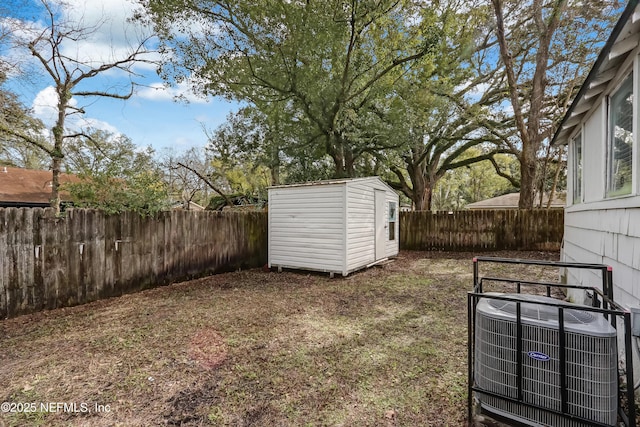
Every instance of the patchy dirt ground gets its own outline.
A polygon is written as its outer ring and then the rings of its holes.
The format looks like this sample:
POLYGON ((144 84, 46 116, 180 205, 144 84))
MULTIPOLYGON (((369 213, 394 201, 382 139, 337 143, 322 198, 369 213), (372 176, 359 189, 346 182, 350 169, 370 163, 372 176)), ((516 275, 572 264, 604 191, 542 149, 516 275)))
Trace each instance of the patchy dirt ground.
MULTIPOLYGON (((0 416, 0 426, 149 426, 153 425, 184 426, 228 425, 233 426, 460 426, 466 424, 467 350, 466 294, 472 287, 472 253, 403 252, 394 262, 341 278, 329 279, 327 275, 294 272, 274 273, 257 269, 213 276, 90 304, 0 321, 0 402, 8 402, 0 416)), ((500 266, 496 274, 556 279, 558 272, 551 269, 524 270, 500 266)), ((558 253, 519 252, 482 254, 518 258, 558 259, 558 253)))

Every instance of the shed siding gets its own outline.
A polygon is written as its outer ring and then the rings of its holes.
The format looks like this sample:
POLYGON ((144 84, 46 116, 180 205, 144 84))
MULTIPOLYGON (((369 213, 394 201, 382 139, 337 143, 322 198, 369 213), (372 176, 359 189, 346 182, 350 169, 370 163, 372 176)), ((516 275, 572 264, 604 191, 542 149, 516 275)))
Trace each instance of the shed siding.
POLYGON ((374 262, 375 256, 375 187, 371 182, 363 181, 356 181, 347 185, 347 257, 346 259, 347 271, 351 271, 374 262))
MULTIPOLYGON (((376 177, 334 182, 270 188, 269 193, 269 266, 278 266, 340 273, 344 275, 373 263, 376 259, 376 213, 375 192, 382 189, 385 193, 384 220, 388 223, 388 202, 393 201, 399 206, 398 194, 376 177)), ((388 241, 388 228, 385 234, 387 240, 384 241, 385 257, 395 256, 398 252, 398 225, 396 221, 396 241, 388 241)))
MULTIPOLYGON (((396 202, 396 208, 399 209, 399 197, 395 192, 376 178, 370 180, 349 182, 347 188, 347 270, 352 271, 376 261, 375 250, 375 191, 380 190, 385 191, 385 202, 383 215, 386 226, 389 218, 388 206, 391 201, 396 202)), ((398 254, 399 246, 398 242, 399 230, 399 224, 396 220, 395 241, 388 240, 388 229, 385 229, 385 257, 392 257, 398 254)))
POLYGON ((313 186, 269 189, 269 265, 337 272, 343 271, 344 248, 343 240, 344 218, 344 209, 343 198, 344 186, 337 185, 313 186))

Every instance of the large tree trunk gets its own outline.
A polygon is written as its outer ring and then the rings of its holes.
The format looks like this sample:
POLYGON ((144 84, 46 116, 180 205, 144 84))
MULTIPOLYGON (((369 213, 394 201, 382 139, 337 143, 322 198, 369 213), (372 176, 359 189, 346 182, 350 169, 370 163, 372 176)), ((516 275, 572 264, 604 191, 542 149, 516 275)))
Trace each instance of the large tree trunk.
POLYGON ((528 114, 523 106, 520 97, 522 83, 518 82, 516 72, 519 66, 514 63, 514 58, 506 37, 503 12, 503 4, 501 0, 492 0, 496 21, 497 37, 500 49, 500 57, 504 65, 510 97, 517 129, 522 142, 522 151, 520 155, 521 177, 519 209, 528 209, 533 208, 537 165, 536 154, 543 138, 541 134, 541 125, 545 93, 547 82, 546 78, 551 41, 567 4, 567 0, 554 0, 549 17, 543 15, 543 0, 533 0, 533 18, 539 31, 535 61, 535 69, 531 81, 527 83, 531 87, 531 92, 528 98, 529 103, 528 114))
POLYGON ((334 171, 333 178, 337 179, 346 177, 344 162, 344 158, 342 154, 343 153, 335 152, 330 155, 334 162, 334 171))
POLYGON ((279 167, 277 166, 272 166, 270 170, 271 174, 271 185, 274 186, 280 185, 280 178, 279 167))
POLYGON ((66 113, 71 97, 67 88, 60 83, 56 82, 57 86, 58 100, 57 108, 58 108, 56 123, 52 130, 54 141, 54 148, 51 154, 52 160, 52 192, 51 207, 53 207, 57 217, 61 212, 61 201, 59 191, 60 183, 59 179, 61 166, 63 155, 64 131, 65 125, 66 113))
POLYGON ((520 209, 530 209, 534 207, 534 202, 536 182, 537 158, 534 151, 530 149, 524 149, 520 160, 521 172, 521 176, 519 206, 520 209))
POLYGON ((55 155, 52 159, 52 188, 51 195, 50 206, 54 208, 55 214, 57 217, 61 212, 60 182, 60 173, 62 158, 55 155))
POLYGON ((422 191, 422 195, 419 195, 420 199, 420 204, 421 202, 420 208, 416 208, 419 210, 430 211, 432 207, 433 189, 431 185, 427 182, 422 191))
POLYGON ((280 151, 278 147, 273 147, 271 153, 271 163, 270 167, 271 179, 271 185, 273 186, 280 185, 280 165, 281 163, 279 155, 279 151, 280 151))
POLYGON ((355 176, 354 164, 355 160, 353 153, 346 142, 338 138, 334 138, 337 139, 332 143, 328 144, 327 152, 333 160, 335 165, 334 174, 334 178, 350 178, 355 176))
POLYGON ((420 211, 430 211, 432 207, 433 192, 437 179, 435 175, 424 167, 424 162, 416 167, 409 167, 410 178, 411 178, 413 189, 412 199, 415 206, 415 210, 420 211))
POLYGON ((416 211, 422 211, 430 209, 430 205, 428 195, 426 190, 427 186, 425 181, 423 177, 419 174, 415 174, 411 177, 413 189, 413 202, 416 211))

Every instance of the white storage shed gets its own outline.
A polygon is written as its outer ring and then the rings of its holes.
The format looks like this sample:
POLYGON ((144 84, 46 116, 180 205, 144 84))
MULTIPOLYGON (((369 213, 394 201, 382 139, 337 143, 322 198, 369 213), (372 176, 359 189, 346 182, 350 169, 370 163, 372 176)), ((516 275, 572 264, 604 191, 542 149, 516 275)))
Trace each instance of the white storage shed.
POLYGON ((383 261, 398 254, 399 248, 399 195, 378 177, 342 179, 273 187, 269 188, 268 229, 268 267, 301 269, 341 274, 345 276, 354 271, 383 261))

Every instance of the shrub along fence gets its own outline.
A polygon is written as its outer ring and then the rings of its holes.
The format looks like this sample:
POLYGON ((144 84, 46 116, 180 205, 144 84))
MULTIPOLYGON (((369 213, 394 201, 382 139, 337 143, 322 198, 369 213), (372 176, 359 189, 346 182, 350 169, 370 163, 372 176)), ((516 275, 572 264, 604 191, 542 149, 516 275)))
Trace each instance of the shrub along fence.
POLYGON ((446 250, 455 251, 478 250, 559 250, 563 239, 564 223, 564 209, 535 209, 533 210, 475 210, 433 213, 428 211, 402 212, 400 216, 400 248, 406 250, 446 250))
POLYGON ((56 219, 52 209, 7 208, 0 210, 0 319, 30 312, 80 304, 210 273, 263 265, 267 257, 267 216, 263 213, 231 213, 175 211, 161 213, 155 218, 142 217, 133 213, 109 215, 93 210, 68 210, 65 216, 56 219))

